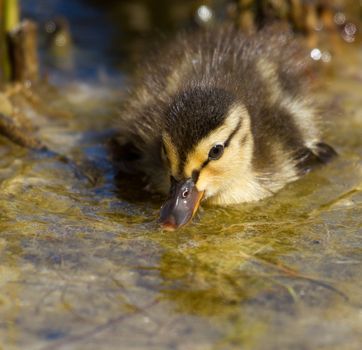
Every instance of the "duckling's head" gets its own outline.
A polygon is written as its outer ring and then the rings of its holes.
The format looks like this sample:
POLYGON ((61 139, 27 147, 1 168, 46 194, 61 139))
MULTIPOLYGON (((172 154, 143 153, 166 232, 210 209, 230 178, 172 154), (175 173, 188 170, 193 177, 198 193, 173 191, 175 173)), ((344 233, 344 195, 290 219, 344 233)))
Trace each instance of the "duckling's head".
POLYGON ((250 172, 252 156, 252 137, 250 127, 250 118, 246 109, 242 102, 237 100, 234 95, 226 89, 213 87, 196 86, 185 89, 174 97, 165 114, 165 128, 162 133, 163 151, 168 164, 171 177, 171 186, 169 198, 161 209, 160 222, 165 229, 172 230, 180 227, 189 222, 196 212, 202 199, 218 199, 214 202, 223 203, 223 196, 232 196, 230 189, 235 182, 246 172, 250 172))

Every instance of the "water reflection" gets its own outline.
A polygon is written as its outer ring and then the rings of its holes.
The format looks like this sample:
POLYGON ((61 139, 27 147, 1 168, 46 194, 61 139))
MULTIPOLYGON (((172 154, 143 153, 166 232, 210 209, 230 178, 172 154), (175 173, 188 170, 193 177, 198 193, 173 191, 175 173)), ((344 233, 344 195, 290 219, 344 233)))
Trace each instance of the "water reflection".
MULTIPOLYGON (((330 76, 325 77, 318 99, 339 104, 339 114, 329 115, 328 139, 335 145, 340 155, 336 161, 290 185, 274 197, 261 202, 229 208, 204 208, 196 223, 176 233, 161 233, 155 224, 159 210, 159 200, 152 198, 120 197, 116 186, 114 169, 107 155, 106 140, 116 116, 121 92, 110 85, 73 84, 58 92, 43 86, 30 97, 21 95, 13 97, 27 114, 42 124, 37 134, 53 149, 74 159, 96 182, 77 176, 71 166, 53 155, 29 152, 0 138, 0 343, 3 348, 38 349, 211 349, 247 349, 314 348, 359 349, 361 329, 362 248, 361 239, 362 192, 361 87, 361 51, 345 48, 341 61, 334 60, 330 76), (47 102, 36 101, 38 95, 47 102)), ((59 6, 68 6, 67 2, 58 2, 59 6)), ((125 183, 120 185, 125 192, 128 188, 125 183)))
MULTIPOLYGON (((362 202, 361 187, 362 174, 360 158, 362 153, 359 87, 361 83, 357 71, 351 69, 338 78, 328 78, 321 99, 339 98, 345 117, 331 117, 331 131, 329 135, 341 156, 336 161, 290 185, 276 196, 261 202, 232 208, 205 208, 196 223, 176 233, 162 233, 155 226, 159 209, 158 202, 150 198, 142 201, 120 198, 117 194, 112 165, 107 158, 103 131, 117 113, 116 107, 119 96, 116 90, 74 86, 56 98, 49 92, 47 111, 61 108, 68 112, 66 119, 59 116, 50 120, 43 115, 42 136, 52 148, 83 162, 88 157, 90 171, 100 174, 96 185, 75 175, 72 168, 54 156, 31 153, 2 140, 0 167, 1 184, 0 298, 0 338, 7 347, 53 349, 79 348, 96 349, 143 348, 158 349, 184 346, 191 349, 216 347, 221 349, 248 346, 255 348, 305 346, 312 348, 337 345, 341 349, 358 349, 360 332, 361 246, 360 239, 362 202)), ((36 107, 23 101, 29 110, 36 107)))

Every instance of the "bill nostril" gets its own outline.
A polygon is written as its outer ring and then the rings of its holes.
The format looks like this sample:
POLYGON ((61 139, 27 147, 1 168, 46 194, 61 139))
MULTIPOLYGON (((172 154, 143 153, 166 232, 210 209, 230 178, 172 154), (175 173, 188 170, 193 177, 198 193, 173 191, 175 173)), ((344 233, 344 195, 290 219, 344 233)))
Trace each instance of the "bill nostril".
POLYGON ((161 208, 159 222, 163 230, 172 231, 181 227, 188 223, 192 218, 199 206, 203 193, 203 192, 198 192, 192 179, 188 179, 177 183, 176 183, 170 193, 169 197, 161 208))
POLYGON ((185 189, 182 193, 182 198, 187 198, 188 197, 190 192, 189 189, 185 189))

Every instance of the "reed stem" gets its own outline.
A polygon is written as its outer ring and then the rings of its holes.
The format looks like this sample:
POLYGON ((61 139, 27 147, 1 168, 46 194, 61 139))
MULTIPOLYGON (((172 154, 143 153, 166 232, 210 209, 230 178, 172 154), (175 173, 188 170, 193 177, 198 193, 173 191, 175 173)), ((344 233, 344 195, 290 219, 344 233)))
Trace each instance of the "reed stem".
POLYGON ((12 74, 12 67, 11 60, 9 52, 8 39, 8 33, 12 30, 18 25, 19 21, 19 5, 18 0, 0 0, 0 83, 2 84, 10 81, 12 74))

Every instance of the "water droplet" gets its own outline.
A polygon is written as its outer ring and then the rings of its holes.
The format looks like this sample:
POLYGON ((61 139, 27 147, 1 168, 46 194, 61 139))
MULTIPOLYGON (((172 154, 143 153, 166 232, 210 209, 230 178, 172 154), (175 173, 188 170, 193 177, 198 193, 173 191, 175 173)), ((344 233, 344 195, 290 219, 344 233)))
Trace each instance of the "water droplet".
POLYGON ((317 31, 321 31, 323 29, 323 25, 322 21, 319 21, 315 24, 314 29, 317 31))
POLYGON ((356 34, 357 30, 357 28, 355 24, 353 23, 347 23, 344 28, 344 32, 349 36, 354 36, 356 34))
POLYGON ((61 47, 65 46, 67 43, 67 37, 63 34, 62 33, 60 34, 56 37, 55 42, 56 46, 61 47))
POLYGON ((49 21, 45 24, 45 28, 46 32, 50 34, 55 32, 56 28, 56 25, 54 21, 49 21))
POLYGON ((315 48, 312 50, 311 51, 310 55, 313 60, 320 60, 322 56, 322 52, 319 50, 321 49, 315 48))
POLYGON ((343 39, 348 43, 353 43, 355 41, 355 37, 354 36, 350 36, 345 34, 342 34, 343 39))
POLYGON ((334 16, 334 22, 338 25, 343 25, 345 23, 346 19, 346 17, 344 13, 342 12, 337 12, 334 16))
POLYGON ((197 10, 197 16, 200 21, 205 22, 209 22, 212 18, 213 17, 213 13, 211 9, 207 6, 205 5, 201 5, 197 10))
POLYGON ((322 54, 321 58, 323 62, 328 63, 331 61, 332 56, 330 52, 326 51, 325 50, 322 54))
POLYGON ((24 85, 26 89, 30 89, 32 86, 32 82, 30 80, 26 80, 25 82, 24 80, 24 85))

